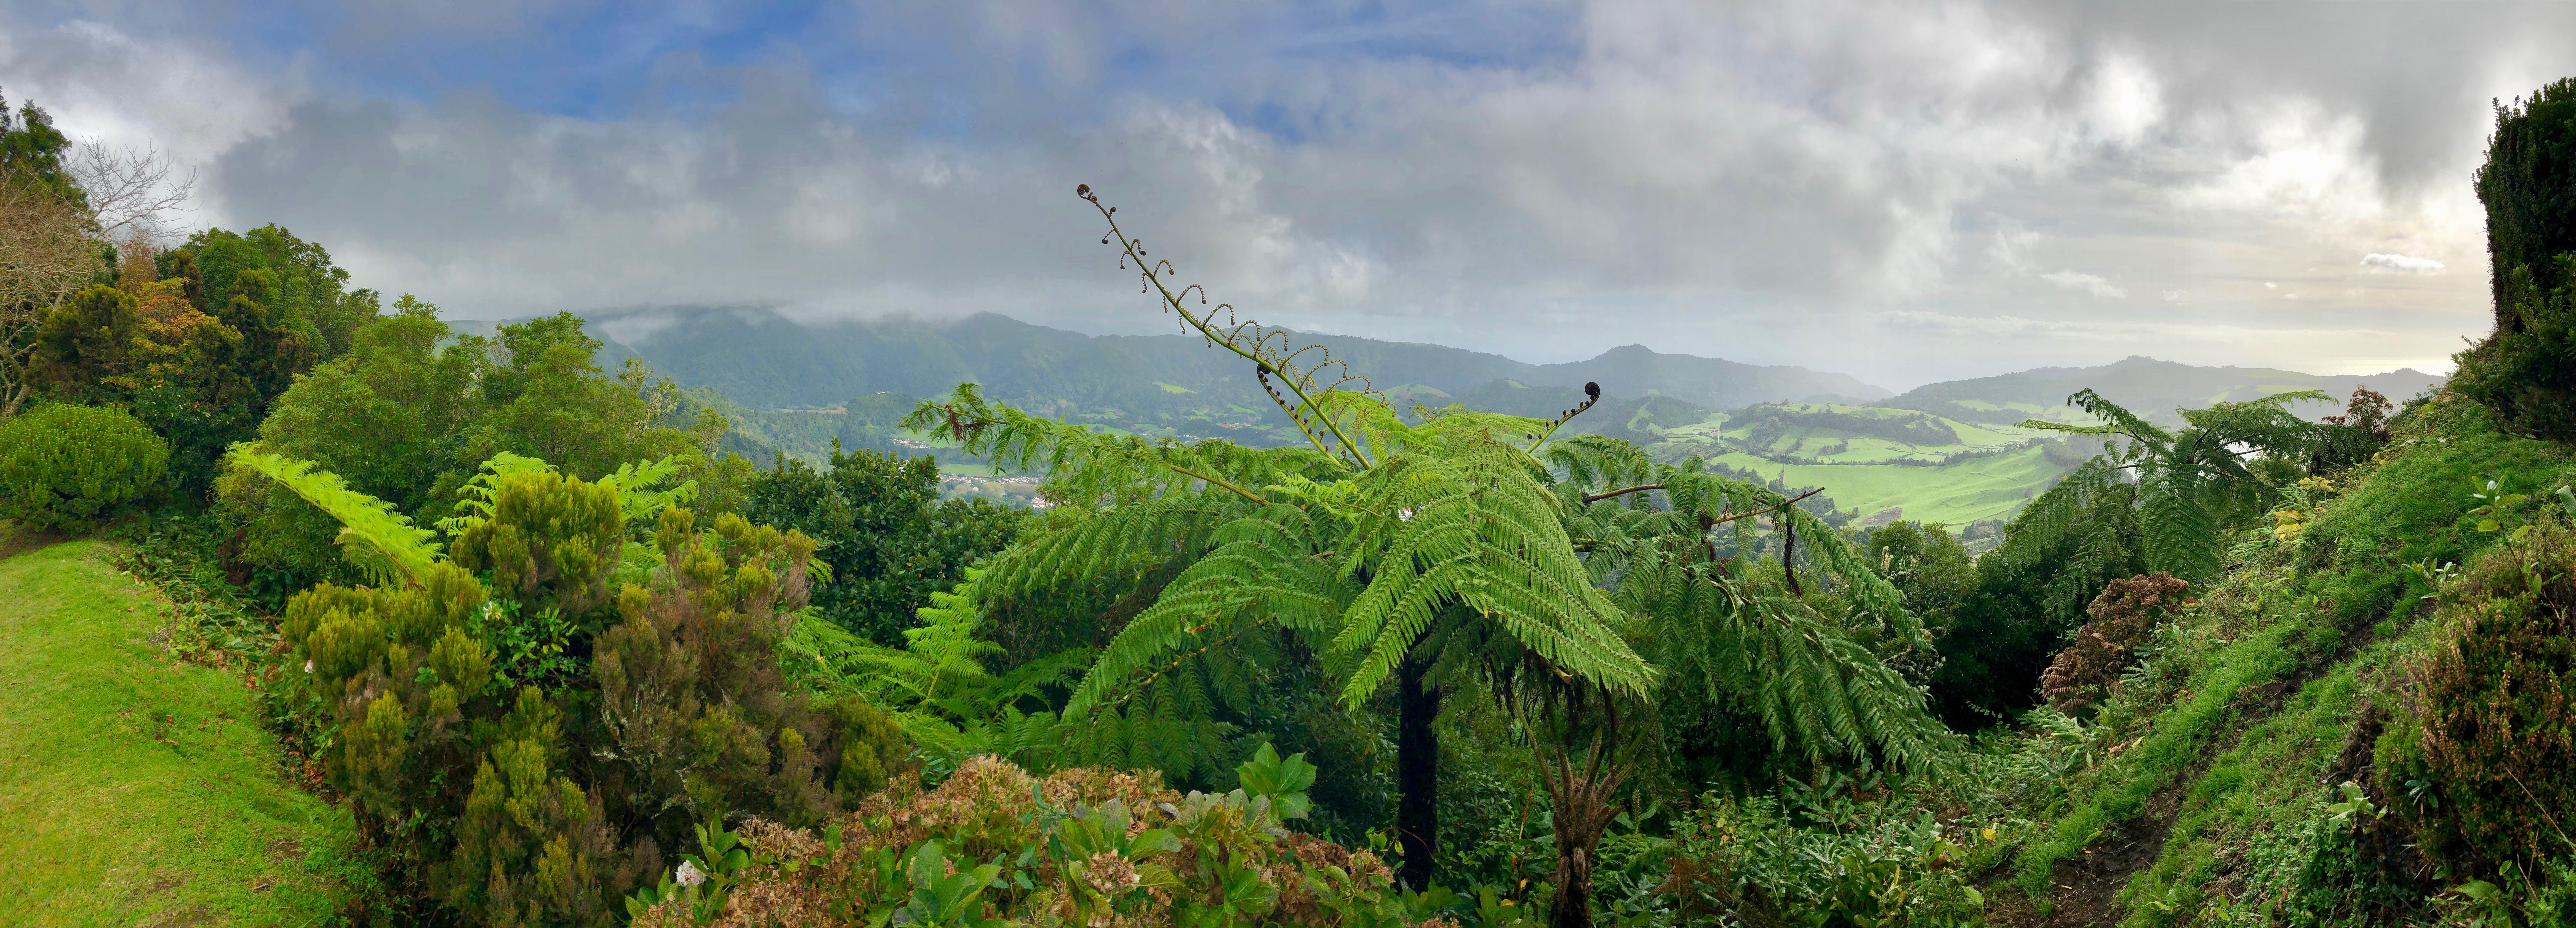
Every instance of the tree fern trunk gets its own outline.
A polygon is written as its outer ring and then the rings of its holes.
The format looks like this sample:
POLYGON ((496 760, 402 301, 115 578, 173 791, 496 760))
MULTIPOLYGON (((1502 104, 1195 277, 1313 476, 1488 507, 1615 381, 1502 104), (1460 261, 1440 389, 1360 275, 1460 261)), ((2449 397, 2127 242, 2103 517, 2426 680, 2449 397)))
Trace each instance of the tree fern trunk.
POLYGON ((1438 745, 1433 723, 1440 710, 1441 693, 1436 686, 1426 687, 1422 681, 1431 664, 1430 657, 1417 655, 1404 661, 1399 670, 1399 728, 1397 740, 1397 784, 1400 796, 1395 823, 1404 857, 1400 877, 1404 885, 1418 890, 1428 886, 1433 877, 1438 827, 1437 794, 1438 745))

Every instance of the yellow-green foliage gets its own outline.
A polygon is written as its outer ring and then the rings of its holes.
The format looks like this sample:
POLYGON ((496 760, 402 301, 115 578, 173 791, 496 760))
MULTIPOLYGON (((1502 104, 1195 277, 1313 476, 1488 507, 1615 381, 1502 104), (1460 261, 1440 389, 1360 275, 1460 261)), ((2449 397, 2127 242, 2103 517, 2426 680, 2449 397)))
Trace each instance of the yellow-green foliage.
POLYGON ((458 534, 449 551, 457 563, 476 573, 488 572, 496 589, 528 604, 549 606, 580 624, 608 600, 611 580, 625 539, 624 518, 616 487, 590 483, 555 472, 533 470, 507 474, 495 479, 499 487, 490 518, 472 522, 458 534))
POLYGON ((66 528, 91 520, 109 508, 141 496, 159 482, 169 459, 170 445, 122 410, 51 404, 0 422, 0 515, 43 528, 66 528))
POLYGON ((612 925, 623 907, 617 897, 635 878, 598 798, 560 774, 560 712, 533 687, 521 690, 512 712, 501 721, 504 734, 477 766, 458 827, 454 857, 442 868, 451 875, 446 900, 496 926, 612 925))
POLYGON ((2442 630, 2432 647, 2408 667, 2414 691, 2378 743, 2378 791, 2412 819, 2424 849, 2460 873, 2486 874, 2508 860, 2537 873, 2543 860, 2576 851, 2567 829, 2576 819, 2576 703, 2576 534, 2554 518, 2537 524, 2521 541, 2499 545, 2476 560, 2465 575, 2440 591, 2442 630))
POLYGON ((459 567, 441 562, 424 570, 421 584, 397 590, 321 585, 291 599, 279 630, 302 672, 302 683, 328 714, 324 722, 337 730, 336 749, 325 754, 326 773, 398 865, 417 869, 415 890, 432 890, 440 880, 428 868, 445 848, 429 846, 460 805, 481 749, 468 718, 489 718, 499 701, 490 652, 472 623, 485 602, 483 586, 459 567))
POLYGON ((889 714, 860 699, 842 699, 832 705, 836 726, 844 737, 839 759, 839 771, 833 785, 846 802, 852 802, 881 790, 905 771, 910 746, 901 728, 889 714))
MULTIPOLYGON (((806 825, 897 779, 907 748, 884 714, 849 704, 810 705, 780 679, 777 644, 808 599, 812 540, 727 516, 702 533, 687 510, 663 508, 655 534, 662 561, 648 585, 626 585, 605 611, 610 555, 626 542, 618 489, 532 469, 500 479, 490 518, 467 526, 455 543, 456 561, 426 563, 401 588, 318 586, 289 601, 280 631, 299 676, 336 737, 326 768, 411 894, 442 903, 475 924, 611 925, 625 913, 620 896, 663 867, 662 853, 700 824, 746 814, 806 825), (594 661, 565 646, 558 613, 616 615, 623 621, 593 639, 594 661), (476 569, 498 583, 488 592, 476 569)), ((280 471, 309 484, 329 476, 291 467, 280 471)))

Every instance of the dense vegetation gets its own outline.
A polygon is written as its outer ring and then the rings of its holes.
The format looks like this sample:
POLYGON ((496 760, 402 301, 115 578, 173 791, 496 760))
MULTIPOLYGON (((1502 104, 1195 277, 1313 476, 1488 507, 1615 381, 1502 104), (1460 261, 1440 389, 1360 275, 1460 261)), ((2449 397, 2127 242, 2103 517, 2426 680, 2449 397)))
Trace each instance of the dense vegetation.
MULTIPOLYGON (((568 314, 466 333, 419 300, 352 289, 322 248, 275 227, 154 241, 31 106, 0 125, 0 187, 9 215, 0 506, 30 530, 110 532, 126 568, 169 598, 154 651, 223 670, 225 718, 260 720, 296 806, 325 853, 278 906, 360 922, 437 925, 1382 925, 2565 924, 2576 890, 2564 810, 2576 800, 2576 459, 2543 392, 2568 378, 2563 285, 2536 266, 2576 182, 2552 164, 2571 119, 2563 84, 2505 110, 2480 190, 2504 256, 2498 301, 2520 320, 2460 356, 2460 386, 2393 405, 2376 391, 2258 390, 2168 414, 2083 386, 2025 410, 2011 383, 1901 406, 1767 405, 1713 420, 1681 400, 1494 388, 1545 413, 1443 402, 1438 389, 1371 390, 1351 364, 1202 302, 1085 187, 1116 261, 1283 425, 1257 442, 1096 428, 966 381, 898 411, 887 395, 812 414, 863 424, 820 460, 746 457, 723 395, 682 390, 633 359, 611 372, 582 320, 568 314), (1974 441, 2063 475, 1972 539, 1935 522, 1870 520, 1788 473, 1974 441), (938 464, 876 441, 900 433, 1042 480, 1043 510, 940 499, 938 464)), ((81 622, 14 634, 63 637, 115 615, 51 578, 81 622)), ((44 660, 108 662, 104 640, 47 645, 44 660)), ((165 818, 209 805, 182 795, 145 811, 165 818)))

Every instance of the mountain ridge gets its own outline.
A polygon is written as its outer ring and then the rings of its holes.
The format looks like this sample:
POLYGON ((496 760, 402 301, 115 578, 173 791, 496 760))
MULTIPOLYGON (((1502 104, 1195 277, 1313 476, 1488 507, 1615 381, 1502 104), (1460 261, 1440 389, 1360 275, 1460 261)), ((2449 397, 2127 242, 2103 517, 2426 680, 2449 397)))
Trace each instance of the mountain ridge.
MULTIPOLYGON (((1068 396, 1084 406, 1111 404, 1139 382, 1161 381, 1235 401, 1261 400, 1241 359, 1206 349, 1203 339, 1189 335, 1087 335, 986 312, 947 322, 908 317, 802 323, 763 305, 608 308, 579 313, 595 332, 683 383, 713 386, 750 407, 821 407, 857 395, 888 390, 931 396, 971 379, 997 397, 1068 396), (1089 360, 1135 376, 1115 382, 1090 382, 1061 367, 1089 360)), ((1655 352, 1642 345, 1623 346, 1582 361, 1542 365, 1450 346, 1284 330, 1300 345, 1321 346, 1333 358, 1385 385, 1421 384, 1454 394, 1500 379, 1557 387, 1602 381, 1606 391, 1625 396, 1670 395, 1701 406, 1732 407, 1755 402, 1834 398, 1864 402, 1896 394, 1847 374, 1655 352)))
POLYGON ((2341 411, 2342 402, 2357 388, 2370 387, 2398 403, 2446 381, 2448 377, 2405 368, 2372 374, 2317 375, 2274 368, 2191 365, 2134 354, 2117 362, 2090 367, 2047 367, 1924 385, 1871 405, 1936 413, 1955 419, 2009 424, 2036 412, 2063 405, 2070 394, 2091 388, 2104 398, 2157 422, 2179 421, 2176 408, 2203 408, 2218 402, 2243 401, 2278 392, 2307 389, 2324 391, 2334 402, 2299 404, 2295 411, 2311 419, 2341 411))

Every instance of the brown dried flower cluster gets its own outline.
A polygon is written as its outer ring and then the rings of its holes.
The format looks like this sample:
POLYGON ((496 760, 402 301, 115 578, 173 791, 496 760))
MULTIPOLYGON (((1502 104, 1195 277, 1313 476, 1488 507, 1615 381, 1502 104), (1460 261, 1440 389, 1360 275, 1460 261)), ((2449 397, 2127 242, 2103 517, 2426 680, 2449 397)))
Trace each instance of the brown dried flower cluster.
MULTIPOLYGON (((1265 801, 1242 795, 1182 794, 1163 786, 1157 773, 1078 768, 1036 777, 1005 761, 986 757, 969 761, 934 790, 895 785, 833 821, 840 840, 836 847, 814 832, 753 819, 737 831, 755 855, 716 925, 796 928, 863 924, 892 915, 910 897, 910 861, 933 841, 944 856, 943 874, 1001 860, 1007 865, 999 888, 987 887, 979 898, 987 916, 1023 925, 1166 925, 1185 906, 1216 902, 1227 892, 1215 875, 1230 868, 1255 875, 1267 908, 1265 923, 1292 925, 1344 924, 1356 904, 1376 911, 1387 903, 1393 872, 1375 855, 1281 828, 1265 801), (1068 822, 1076 819, 1125 827, 1109 829, 1128 842, 1160 829, 1173 837, 1144 851, 1093 850, 1058 856, 1068 822), (886 882, 888 861, 897 861, 895 883, 886 882)), ((668 904, 637 919, 637 925, 685 924, 684 912, 668 904)))
POLYGON ((2145 641, 2172 610, 2179 607, 2190 584, 2161 570, 2152 574, 2113 581, 2086 609, 2092 619, 2078 630, 2074 643, 2059 653, 2041 679, 2042 694, 2050 705, 2062 712, 2072 712, 2094 702, 2114 689, 2136 646, 2145 641))

